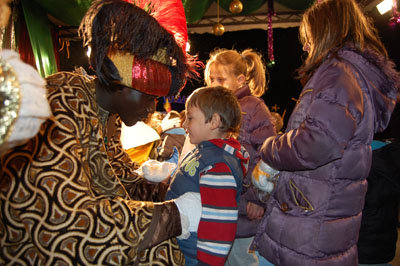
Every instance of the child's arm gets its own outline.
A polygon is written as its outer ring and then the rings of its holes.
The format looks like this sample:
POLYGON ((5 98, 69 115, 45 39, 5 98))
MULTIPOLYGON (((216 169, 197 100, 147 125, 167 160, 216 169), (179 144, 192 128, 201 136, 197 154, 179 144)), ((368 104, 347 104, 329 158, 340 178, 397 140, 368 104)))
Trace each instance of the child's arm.
POLYGON ((211 265, 224 265, 227 256, 234 240, 237 226, 238 212, 238 208, 236 200, 237 190, 237 184, 231 171, 225 163, 217 163, 208 169, 200 175, 200 191, 202 206, 202 213, 198 229, 197 256, 200 264, 205 263, 211 265))

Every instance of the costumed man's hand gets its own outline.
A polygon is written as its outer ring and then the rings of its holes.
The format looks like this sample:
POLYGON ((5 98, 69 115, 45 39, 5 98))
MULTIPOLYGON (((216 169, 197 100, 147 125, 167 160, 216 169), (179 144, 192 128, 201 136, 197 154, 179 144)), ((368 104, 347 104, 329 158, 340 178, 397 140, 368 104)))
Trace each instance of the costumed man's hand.
POLYGON ((190 192, 186 192, 186 193, 174 200, 177 206, 180 213, 181 224, 182 230, 182 234, 177 238, 182 239, 186 239, 190 236, 190 232, 197 232, 202 210, 201 200, 200 193, 190 192))
POLYGON ((136 171, 138 174, 142 176, 149 181, 155 183, 162 182, 168 179, 177 166, 175 163, 167 162, 160 162, 156 160, 148 160, 142 164, 136 171))
POLYGON ((180 239, 185 239, 189 238, 191 232, 197 232, 198 227, 202 210, 200 193, 188 192, 175 199, 167 201, 154 203, 153 218, 149 227, 150 228, 138 248, 139 251, 152 247, 159 243, 172 237, 176 237, 180 239))

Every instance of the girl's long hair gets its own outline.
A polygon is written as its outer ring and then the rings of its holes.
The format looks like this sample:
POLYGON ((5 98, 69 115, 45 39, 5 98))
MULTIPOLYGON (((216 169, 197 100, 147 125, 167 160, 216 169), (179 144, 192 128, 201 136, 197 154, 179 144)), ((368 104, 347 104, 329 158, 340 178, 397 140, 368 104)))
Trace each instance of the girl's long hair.
POLYGON ((303 80, 308 80, 316 69, 318 68, 329 53, 332 53, 334 57, 340 49, 346 45, 351 45, 356 49, 361 52, 368 50, 374 53, 382 55, 386 58, 388 57, 387 51, 379 38, 377 31, 371 19, 365 16, 357 3, 353 0, 325 0, 317 2, 304 13, 299 30, 299 36, 300 40, 303 45, 309 45, 310 49, 308 56, 301 67, 298 70, 299 78, 303 80))

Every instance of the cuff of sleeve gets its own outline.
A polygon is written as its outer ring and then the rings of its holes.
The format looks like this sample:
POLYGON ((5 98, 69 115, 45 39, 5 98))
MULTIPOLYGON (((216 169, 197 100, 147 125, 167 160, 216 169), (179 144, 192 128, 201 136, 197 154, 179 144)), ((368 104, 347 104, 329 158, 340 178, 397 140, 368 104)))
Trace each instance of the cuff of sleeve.
POLYGON ((176 204, 172 201, 168 201, 161 203, 154 203, 154 209, 151 222, 149 228, 142 241, 138 249, 139 250, 143 250, 154 246, 167 239, 177 236, 181 233, 180 214, 176 204))
MULTIPOLYGON (((177 238, 181 240, 188 239, 190 237, 189 226, 189 221, 188 217, 184 214, 183 214, 181 210, 179 210, 180 213, 180 218, 182 231, 181 235, 177 236, 177 238)), ((177 204, 178 210, 179 208, 179 206, 177 204)))

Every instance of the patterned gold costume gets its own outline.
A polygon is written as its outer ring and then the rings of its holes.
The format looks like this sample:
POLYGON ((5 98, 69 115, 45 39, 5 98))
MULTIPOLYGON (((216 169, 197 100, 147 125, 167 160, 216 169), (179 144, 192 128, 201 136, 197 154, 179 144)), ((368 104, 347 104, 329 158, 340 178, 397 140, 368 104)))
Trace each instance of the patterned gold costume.
POLYGON ((127 154, 123 152, 119 140, 120 119, 117 119, 116 134, 104 144, 104 127, 100 118, 107 118, 107 114, 102 112, 97 105, 93 81, 74 73, 60 72, 47 78, 48 99, 54 116, 43 124, 38 135, 25 144, 9 151, 0 158, 0 200, 1 208, 0 237, 0 264, 17 265, 119 265, 135 264, 144 265, 182 265, 184 260, 173 237, 181 233, 179 213, 173 202, 161 203, 152 203, 163 199, 166 188, 161 185, 151 185, 133 173, 134 167, 127 154))

